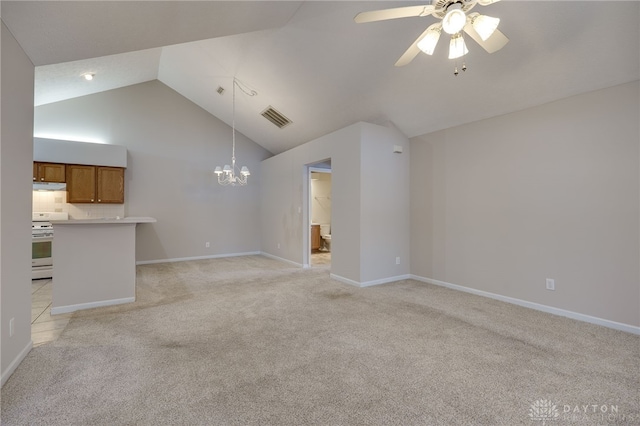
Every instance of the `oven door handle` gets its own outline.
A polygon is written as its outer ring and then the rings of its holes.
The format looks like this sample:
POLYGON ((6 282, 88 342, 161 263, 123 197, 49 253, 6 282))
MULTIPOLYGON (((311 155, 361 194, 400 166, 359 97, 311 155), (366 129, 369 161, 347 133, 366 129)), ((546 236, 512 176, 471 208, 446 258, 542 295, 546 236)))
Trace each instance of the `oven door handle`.
POLYGON ((48 236, 44 237, 32 237, 32 241, 33 243, 46 242, 52 242, 53 240, 53 236, 48 236))

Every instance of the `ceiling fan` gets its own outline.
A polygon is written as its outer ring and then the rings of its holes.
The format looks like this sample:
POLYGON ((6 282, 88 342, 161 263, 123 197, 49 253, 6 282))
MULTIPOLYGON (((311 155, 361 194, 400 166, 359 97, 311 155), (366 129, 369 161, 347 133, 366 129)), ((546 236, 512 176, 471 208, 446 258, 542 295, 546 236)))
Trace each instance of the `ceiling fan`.
MULTIPOLYGON (((396 62, 394 66, 403 66, 409 64, 421 51, 431 56, 443 31, 451 36, 449 52, 449 59, 456 59, 465 55, 468 51, 464 41, 463 31, 474 40, 489 53, 496 52, 506 45, 509 40, 504 34, 497 29, 499 19, 477 13, 468 13, 477 3, 485 7, 500 0, 435 0, 432 4, 428 5, 411 6, 363 12, 359 13, 353 20, 357 23, 363 23, 410 17, 423 17, 431 15, 441 20, 431 25, 425 30, 396 62)), ((466 66, 462 65, 465 71, 466 66)), ((455 72, 457 76, 457 67, 455 72)))

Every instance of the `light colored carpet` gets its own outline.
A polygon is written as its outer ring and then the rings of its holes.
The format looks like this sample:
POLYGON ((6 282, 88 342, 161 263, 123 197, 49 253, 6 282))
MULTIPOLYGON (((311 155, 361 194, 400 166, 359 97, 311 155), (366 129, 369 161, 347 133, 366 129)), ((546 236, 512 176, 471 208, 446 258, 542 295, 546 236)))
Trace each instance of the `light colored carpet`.
POLYGON ((138 301, 133 304, 77 312, 58 341, 34 348, 2 389, 2 425, 243 425, 248 424, 299 425, 313 424, 532 425, 640 424, 640 337, 410 280, 362 289, 331 281, 327 267, 300 270, 261 256, 138 266, 138 301), (581 406, 589 406, 584 414, 573 412, 581 406))

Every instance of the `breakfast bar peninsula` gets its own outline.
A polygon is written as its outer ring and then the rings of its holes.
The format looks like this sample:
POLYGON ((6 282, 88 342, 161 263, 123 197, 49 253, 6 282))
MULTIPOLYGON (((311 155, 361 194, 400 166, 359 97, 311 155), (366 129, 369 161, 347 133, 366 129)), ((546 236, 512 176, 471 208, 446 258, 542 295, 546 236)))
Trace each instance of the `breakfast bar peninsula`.
POLYGON ((127 303, 135 301, 136 271, 135 253, 136 233, 136 225, 156 222, 156 218, 146 217, 126 217, 120 218, 86 219, 80 220, 52 221, 55 237, 52 254, 54 260, 53 273, 51 314, 62 314, 84 309, 127 303))

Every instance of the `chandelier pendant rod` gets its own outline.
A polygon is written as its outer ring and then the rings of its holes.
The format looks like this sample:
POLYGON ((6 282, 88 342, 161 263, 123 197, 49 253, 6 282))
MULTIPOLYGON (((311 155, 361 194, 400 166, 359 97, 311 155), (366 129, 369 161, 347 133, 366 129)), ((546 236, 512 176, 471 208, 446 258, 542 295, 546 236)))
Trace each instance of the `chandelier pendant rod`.
POLYGON ((232 98, 232 157, 231 166, 225 164, 224 168, 217 166, 214 171, 217 177, 218 183, 221 185, 229 185, 234 186, 238 185, 242 186, 247 184, 250 173, 249 169, 245 165, 241 168, 236 168, 235 146, 235 125, 236 99, 236 86, 246 94, 249 96, 253 96, 258 95, 256 91, 252 90, 249 92, 243 89, 236 77, 233 77, 232 98))
POLYGON ((235 111, 236 105, 236 85, 237 83, 235 75, 233 79, 232 96, 232 170, 235 175, 235 160, 236 162, 235 155, 235 111))

